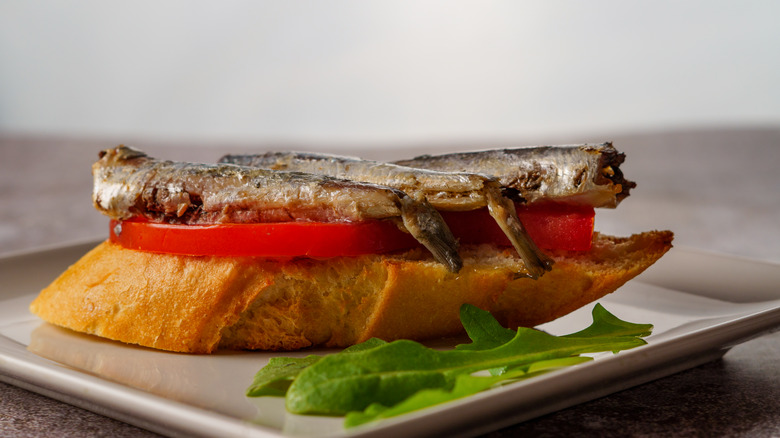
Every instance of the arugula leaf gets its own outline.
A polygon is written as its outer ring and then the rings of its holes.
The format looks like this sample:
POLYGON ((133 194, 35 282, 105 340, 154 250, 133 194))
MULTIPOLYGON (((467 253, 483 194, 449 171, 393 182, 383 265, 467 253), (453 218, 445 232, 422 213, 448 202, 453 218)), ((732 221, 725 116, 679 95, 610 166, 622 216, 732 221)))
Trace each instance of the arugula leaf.
POLYGON ((350 353, 364 351, 386 344, 388 342, 378 338, 370 338, 368 340, 358 344, 353 345, 342 350, 343 353, 350 353))
POLYGON ((270 395, 285 395, 287 411, 298 414, 346 415, 346 427, 396 415, 473 394, 497 385, 530 377, 554 368, 575 365, 592 359, 579 354, 609 351, 616 352, 645 344, 641 337, 650 334, 653 325, 624 322, 599 305, 593 308, 593 322, 587 329, 565 336, 556 336, 530 328, 520 328, 516 331, 502 328, 490 313, 467 304, 461 307, 461 321, 472 342, 446 351, 435 350, 409 340, 401 340, 388 343, 378 340, 371 340, 332 355, 274 359, 258 373, 247 394, 251 396, 270 395), (489 369, 491 376, 474 375, 489 369))
POLYGON ((515 331, 503 327, 498 322, 489 312, 472 305, 462 305, 460 311, 460 318, 464 328, 472 342, 471 344, 461 344, 456 346, 455 349, 462 350, 484 350, 494 348, 509 342, 516 335, 515 331))
POLYGON ((576 365, 593 359, 588 357, 574 356, 565 358, 537 362, 524 369, 516 369, 511 372, 501 376, 487 376, 459 375, 456 379, 453 389, 449 391, 445 389, 428 389, 419 391, 410 397, 392 407, 388 407, 378 403, 372 403, 363 411, 357 411, 349 412, 346 416, 344 425, 348 428, 360 425, 368 422, 391 417, 411 412, 478 393, 496 386, 518 380, 535 376, 547 370, 576 365))
POLYGON ((285 396, 286 392, 293 381, 300 371, 320 360, 322 356, 310 355, 302 358, 282 357, 277 357, 271 358, 268 364, 264 367, 255 375, 253 383, 247 390, 246 395, 251 397, 270 396, 285 396))
MULTIPOLYGON (((283 397, 296 376, 304 369, 320 360, 323 356, 311 355, 302 358, 282 357, 275 357, 270 359, 269 363, 256 374, 252 384, 247 390, 246 395, 251 397, 270 396, 278 396, 283 397)), ((368 350, 387 343, 387 342, 377 338, 372 338, 364 342, 352 346, 340 351, 343 353, 358 352, 368 350)))
POLYGON ((592 310, 592 315, 594 322, 587 328, 581 331, 563 336, 566 337, 586 337, 609 336, 633 336, 642 337, 650 335, 653 328, 653 324, 637 324, 621 320, 609 312, 598 302, 592 310))
POLYGON ((433 350, 413 341, 397 341, 362 352, 343 355, 337 354, 325 357, 302 371, 289 388, 285 404, 290 412, 300 414, 343 415, 352 410, 364 410, 372 401, 388 405, 398 403, 421 389, 430 388, 440 388, 451 389, 458 375, 504 366, 516 366, 544 360, 566 357, 582 353, 623 350, 645 344, 643 340, 631 336, 579 338, 558 337, 529 328, 520 328, 514 338, 506 344, 487 350, 455 350, 443 351, 433 350))

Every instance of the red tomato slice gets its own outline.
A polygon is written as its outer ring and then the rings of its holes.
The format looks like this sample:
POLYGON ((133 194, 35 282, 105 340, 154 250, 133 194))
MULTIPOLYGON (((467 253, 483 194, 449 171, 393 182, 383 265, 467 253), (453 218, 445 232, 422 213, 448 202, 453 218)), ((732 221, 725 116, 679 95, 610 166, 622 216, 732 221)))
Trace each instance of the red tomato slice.
POLYGON ((376 221, 356 223, 322 223, 292 222, 245 224, 196 225, 178 225, 154 223, 141 220, 112 221, 110 225, 110 240, 126 248, 154 252, 190 255, 287 257, 299 256, 320 257, 353 256, 357 255, 388 252, 416 247, 418 243, 412 236, 400 230, 394 223, 387 221, 376 221))
MULTIPOLYGON (((281 257, 302 256, 320 258, 377 254, 419 247, 419 243, 410 235, 402 231, 391 221, 371 221, 355 223, 282 222, 278 223, 198 225, 178 225, 155 223, 140 219, 122 221, 112 220, 110 224, 110 240, 126 248, 153 252, 192 255, 281 257)), ((556 205, 518 207, 518 215, 532 238, 540 248, 582 251, 590 249, 594 219, 594 208, 556 205)), ((512 246, 486 209, 462 212, 442 212, 442 215, 456 237, 463 243, 493 243, 504 246, 512 246)))
MULTIPOLYGON (((592 207, 588 207, 557 204, 543 204, 545 205, 517 206, 518 216, 533 241, 542 249, 556 249, 578 251, 588 251, 591 246, 594 224, 595 212, 592 207)), ((442 215, 454 234, 463 243, 483 243, 490 242, 505 246, 511 245, 508 239, 485 208, 471 211, 459 212, 442 212, 442 215)))

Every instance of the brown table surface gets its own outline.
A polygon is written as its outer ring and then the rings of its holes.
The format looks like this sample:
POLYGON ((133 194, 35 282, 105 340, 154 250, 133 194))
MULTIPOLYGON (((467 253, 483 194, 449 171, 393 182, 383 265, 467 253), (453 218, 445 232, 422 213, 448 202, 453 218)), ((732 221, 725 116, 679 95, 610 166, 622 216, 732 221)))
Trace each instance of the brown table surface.
MULTIPOLYGON (((622 169, 640 185, 618 210, 599 212, 596 228, 616 235, 655 228, 675 230, 675 244, 780 263, 780 128, 722 128, 544 140, 550 143, 600 142, 610 140, 629 157, 622 169)), ((780 333, 775 332, 737 346, 718 361, 486 435, 492 437, 524 435, 533 436, 725 436, 780 437, 780 333)), ((98 150, 126 140, 73 139, 0 134, 0 255, 105 236, 106 220, 90 207, 91 178, 89 168, 98 150)), ((0 382, 0 436, 155 436, 151 432, 0 382)), ((212 162, 223 153, 257 149, 308 148, 304 145, 232 145, 166 143, 158 141, 135 141, 130 143, 160 158, 212 162)), ((353 149, 319 145, 329 151, 381 159, 443 150, 525 145, 531 142, 498 142, 450 145, 431 144, 399 146, 379 145, 356 153, 353 149)))

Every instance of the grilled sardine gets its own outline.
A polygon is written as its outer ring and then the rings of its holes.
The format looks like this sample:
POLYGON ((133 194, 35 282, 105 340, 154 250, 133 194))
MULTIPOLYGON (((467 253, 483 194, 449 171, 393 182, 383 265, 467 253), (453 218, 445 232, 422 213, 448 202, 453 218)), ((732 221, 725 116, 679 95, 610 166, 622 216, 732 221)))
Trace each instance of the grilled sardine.
POLYGON ((396 220, 433 254, 436 259, 454 272, 461 270, 462 262, 457 250, 457 242, 439 214, 429 203, 411 198, 401 190, 378 185, 298 172, 284 172, 226 164, 210 165, 156 160, 137 150, 123 146, 100 152, 100 158, 93 166, 94 191, 93 202, 98 210, 114 219, 126 219, 133 216, 141 216, 157 221, 192 224, 274 222, 307 220, 332 222, 380 219, 396 220))
POLYGON ((426 155, 394 162, 404 166, 441 171, 482 173, 496 177, 504 188, 504 193, 516 200, 529 203, 545 200, 612 208, 625 198, 636 184, 625 179, 619 167, 625 159, 625 155, 617 151, 611 143, 592 145, 544 146, 509 149, 501 149, 439 155, 426 155))
POLYGON ((525 263, 530 278, 537 278, 552 267, 552 260, 540 251, 528 235, 518 218, 512 201, 502 196, 500 183, 494 178, 479 174, 460 172, 443 172, 418 169, 363 159, 322 154, 295 152, 270 152, 262 154, 242 155, 225 155, 219 162, 277 170, 303 172, 383 185, 399 189, 416 199, 424 199, 438 210, 453 211, 471 210, 487 206, 490 213, 507 236, 525 263))

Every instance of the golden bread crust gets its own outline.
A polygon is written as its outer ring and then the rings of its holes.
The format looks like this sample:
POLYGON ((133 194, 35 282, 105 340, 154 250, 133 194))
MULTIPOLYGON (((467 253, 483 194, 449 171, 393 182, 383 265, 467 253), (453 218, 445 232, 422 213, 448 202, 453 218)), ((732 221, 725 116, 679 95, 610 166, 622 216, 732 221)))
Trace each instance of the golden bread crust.
POLYGON ((515 277, 524 267, 513 251, 488 245, 461 247, 465 267, 457 274, 452 273, 421 250, 385 256, 372 255, 321 260, 303 259, 280 261, 257 258, 201 257, 155 254, 125 249, 105 241, 84 256, 41 292, 31 305, 31 311, 52 324, 111 339, 171 351, 208 354, 218 348, 239 349, 293 350, 318 345, 344 347, 375 337, 391 340, 402 338, 422 340, 459 334, 462 330, 458 315, 461 304, 470 303, 490 311, 507 327, 532 326, 558 318, 617 289, 659 259, 671 246, 672 232, 654 231, 620 239, 596 233, 593 248, 586 253, 558 252, 551 254, 556 262, 553 270, 538 280, 515 277))
POLYGON ((596 233, 591 250, 583 253, 573 252, 558 252, 550 254, 556 261, 553 269, 537 282, 521 279, 510 282, 504 292, 494 306, 488 309, 502 325, 512 328, 523 326, 532 327, 561 317, 616 290, 628 281, 638 275, 655 262, 672 247, 673 234, 668 231, 654 231, 621 238, 596 233))

